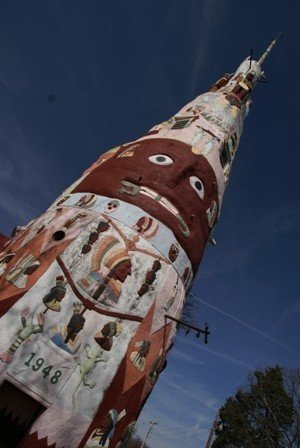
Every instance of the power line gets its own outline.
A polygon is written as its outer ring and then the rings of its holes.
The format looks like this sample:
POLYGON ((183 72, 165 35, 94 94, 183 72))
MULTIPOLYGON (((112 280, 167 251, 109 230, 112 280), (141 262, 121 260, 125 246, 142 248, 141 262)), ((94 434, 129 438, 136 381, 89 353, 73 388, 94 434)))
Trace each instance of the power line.
POLYGON ((229 318, 243 326, 251 330, 260 336, 264 337, 265 338, 271 342, 284 349, 297 356, 300 356, 300 354, 284 344, 283 344, 275 339, 271 336, 263 332, 244 321, 211 304, 206 301, 202 299, 194 293, 190 292, 189 294, 191 297, 195 297, 198 301, 202 303, 211 309, 218 312, 223 315, 229 318))

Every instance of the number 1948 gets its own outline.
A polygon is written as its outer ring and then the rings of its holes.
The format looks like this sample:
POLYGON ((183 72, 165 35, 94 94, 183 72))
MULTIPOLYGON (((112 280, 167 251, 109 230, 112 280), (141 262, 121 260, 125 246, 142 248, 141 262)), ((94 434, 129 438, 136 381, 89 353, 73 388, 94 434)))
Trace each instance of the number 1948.
MULTIPOLYGON (((41 369, 45 362, 44 358, 40 357, 36 359, 34 364, 32 366, 31 363, 35 361, 33 361, 36 355, 36 353, 31 353, 31 355, 28 360, 23 363, 28 367, 31 365, 33 372, 34 371, 38 371, 41 369)), ((57 384, 58 381, 62 374, 62 370, 55 370, 51 377, 50 378, 50 383, 53 384, 57 384)), ((44 367, 41 372, 44 379, 45 379, 49 376, 51 371, 52 371, 53 367, 54 366, 50 365, 44 367)))

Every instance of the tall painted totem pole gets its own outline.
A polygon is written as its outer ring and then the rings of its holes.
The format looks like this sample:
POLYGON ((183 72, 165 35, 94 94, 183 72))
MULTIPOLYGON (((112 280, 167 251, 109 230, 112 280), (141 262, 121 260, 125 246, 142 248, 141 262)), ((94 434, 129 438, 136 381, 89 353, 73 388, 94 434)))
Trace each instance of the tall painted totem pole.
POLYGON ((0 333, 0 416, 1 426, 0 443, 2 447, 40 448, 44 447, 61 448, 123 447, 147 398, 165 365, 165 359, 176 333, 175 323, 165 318, 166 314, 179 319, 182 313, 186 293, 190 288, 212 230, 218 219, 223 196, 240 139, 244 120, 249 108, 252 89, 263 74, 260 66, 275 43, 274 40, 259 61, 246 59, 233 74, 223 76, 209 90, 185 106, 172 118, 154 127, 144 136, 130 143, 114 148, 102 155, 71 187, 66 190, 44 214, 13 234, 12 238, 2 244, 0 259, 0 333))

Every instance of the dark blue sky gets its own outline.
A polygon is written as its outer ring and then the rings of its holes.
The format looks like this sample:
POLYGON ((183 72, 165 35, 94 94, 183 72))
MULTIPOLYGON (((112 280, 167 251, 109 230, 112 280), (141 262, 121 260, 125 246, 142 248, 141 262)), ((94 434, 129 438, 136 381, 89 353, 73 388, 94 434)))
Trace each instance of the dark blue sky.
POLYGON ((300 312, 299 285, 300 244, 299 239, 300 210, 299 205, 299 103, 299 1, 190 0, 186 1, 55 1, 2 2, 0 18, 0 139, 1 231, 8 234, 16 224, 24 224, 44 211, 64 188, 71 184, 100 153, 140 136, 152 126, 168 118, 225 72, 233 72, 252 49, 257 58, 282 27, 285 36, 265 64, 268 84, 258 84, 253 96, 254 104, 248 118, 215 234, 218 245, 214 248, 208 247, 193 289, 195 294, 194 321, 202 325, 207 319, 213 331, 208 347, 191 336, 179 335, 167 369, 162 375, 141 417, 137 430, 144 435, 150 418, 161 421, 150 439, 151 448, 203 446, 212 420, 218 407, 244 380, 250 369, 269 365, 300 366, 298 321, 300 312))

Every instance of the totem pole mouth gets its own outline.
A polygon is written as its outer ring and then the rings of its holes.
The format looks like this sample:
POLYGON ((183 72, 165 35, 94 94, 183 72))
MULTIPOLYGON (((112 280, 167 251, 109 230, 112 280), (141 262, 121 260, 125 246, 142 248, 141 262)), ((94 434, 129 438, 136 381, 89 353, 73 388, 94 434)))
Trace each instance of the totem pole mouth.
POLYGON ((122 187, 119 189, 119 193, 134 196, 141 194, 148 197, 152 199, 158 203, 176 217, 179 226, 182 233, 184 237, 188 238, 190 235, 190 231, 188 227, 183 218, 176 207, 165 197, 160 194, 154 190, 148 187, 142 185, 138 185, 126 180, 121 180, 122 187))

